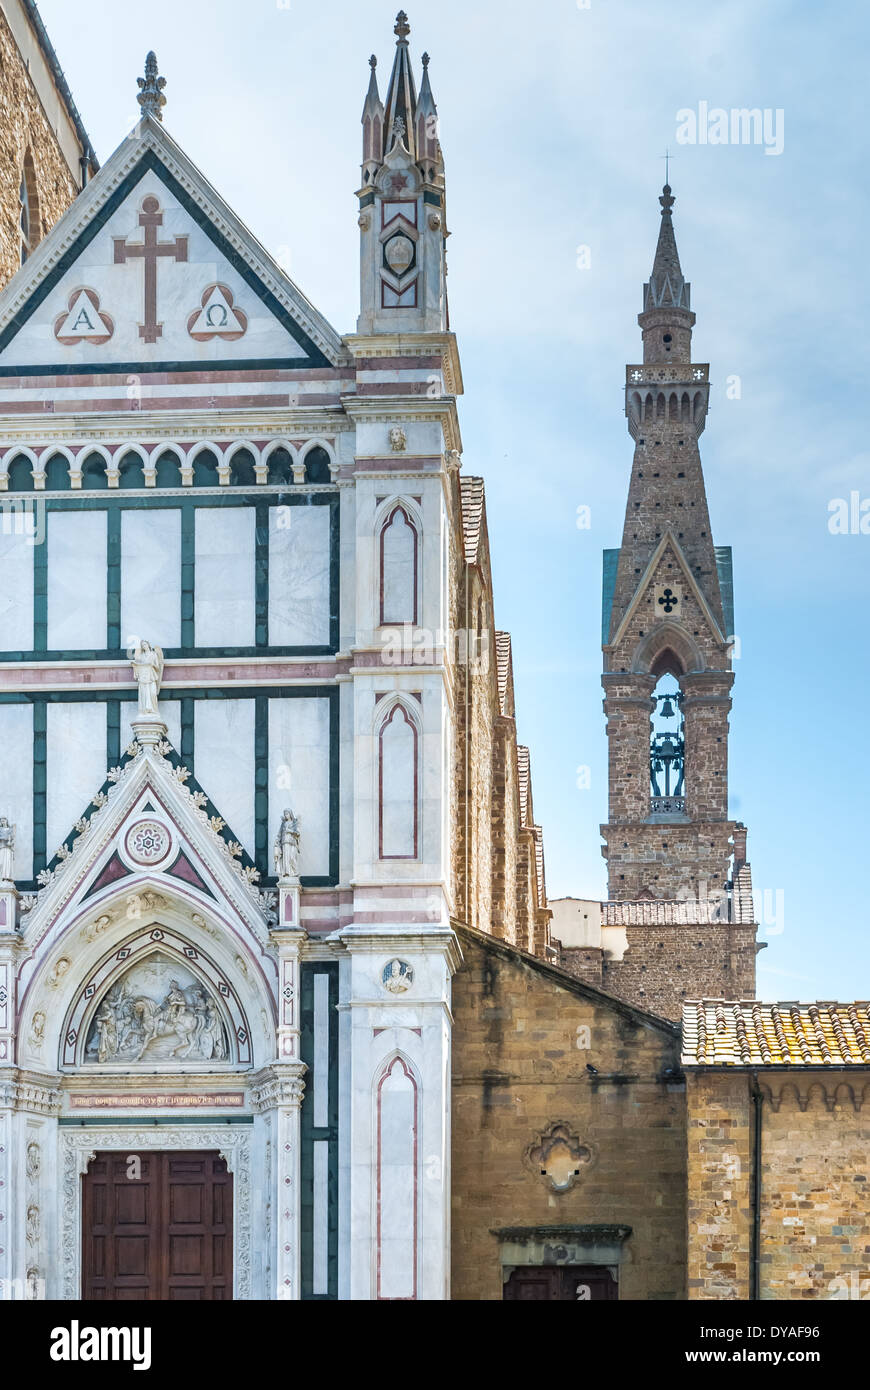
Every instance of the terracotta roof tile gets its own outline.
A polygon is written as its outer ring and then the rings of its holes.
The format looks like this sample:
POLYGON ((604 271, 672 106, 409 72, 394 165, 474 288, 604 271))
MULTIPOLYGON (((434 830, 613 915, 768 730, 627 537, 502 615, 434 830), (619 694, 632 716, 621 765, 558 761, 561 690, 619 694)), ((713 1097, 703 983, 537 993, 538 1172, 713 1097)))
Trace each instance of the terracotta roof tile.
POLYGON ((543 838, 543 832, 540 826, 536 825, 532 827, 534 837, 538 888, 538 907, 542 908, 546 906, 546 895, 545 872, 543 838))
POLYGON ((845 1004, 824 1002, 805 1004, 783 1002, 772 1004, 751 1001, 700 1000, 683 1003, 683 1065, 782 1066, 870 1066, 870 1004, 866 1001, 845 1004))
POLYGON ((502 631, 496 631, 494 635, 495 641, 499 706, 499 711, 503 716, 506 712, 506 698, 511 672, 511 663, 512 659, 510 634, 502 631))
POLYGON ((520 827, 525 828, 529 823, 530 759, 529 748, 523 745, 517 745, 518 787, 520 818, 520 827))
POLYGON ((461 475, 460 480, 460 493, 465 557, 467 564, 474 565, 478 563, 478 553, 481 535, 485 497, 484 492, 484 480, 480 477, 461 475))

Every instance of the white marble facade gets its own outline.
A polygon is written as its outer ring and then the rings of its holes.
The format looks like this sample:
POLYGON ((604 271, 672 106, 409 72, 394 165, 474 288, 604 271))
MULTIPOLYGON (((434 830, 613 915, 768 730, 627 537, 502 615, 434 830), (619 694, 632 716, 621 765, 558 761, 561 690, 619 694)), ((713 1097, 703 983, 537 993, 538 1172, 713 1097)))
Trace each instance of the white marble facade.
MULTIPOLYGON (((453 735, 449 674, 450 526, 448 450, 459 446, 454 404, 409 392, 385 402, 354 374, 360 338, 341 340, 252 239, 163 131, 146 120, 92 181, 62 224, 0 297, 0 328, 16 313, 22 325, 0 352, 0 367, 42 367, 45 396, 59 392, 52 447, 91 429, 100 448, 157 450, 156 438, 215 440, 223 474, 213 486, 192 488, 189 473, 167 492, 74 489, 49 503, 46 555, 0 531, 0 692, 0 743, 5 753, 0 812, 15 824, 15 886, 0 883, 0 1207, 6 1219, 0 1279, 11 1296, 81 1296, 81 1182, 93 1153, 201 1149, 223 1153, 233 1177, 233 1289, 235 1298, 445 1299, 449 1294, 451 976, 460 959, 453 931, 449 797, 453 735), (140 364, 141 409, 84 417, 47 369, 98 360, 112 392, 111 362, 140 364), (115 259, 114 241, 137 242, 146 198, 158 202, 160 241, 187 238, 187 259, 166 257, 158 276, 159 342, 144 343, 141 265, 115 259), (148 167, 30 316, 22 310, 60 255, 136 169, 144 152, 173 175, 148 167), (140 719, 126 645, 135 636, 159 645, 165 656, 157 722, 140 719), (227 360, 245 378, 246 406, 223 407, 228 380, 163 384, 147 376, 158 364, 184 362, 193 376, 227 360), (301 824, 300 883, 274 882, 271 848, 285 807, 301 824), (228 291, 244 332, 210 338, 202 314, 225 300, 201 296, 213 282, 228 291), (236 504, 225 461, 237 441, 248 441, 259 472, 236 504), (209 218, 283 311, 280 321, 205 231, 209 218), (72 339, 81 286, 91 289, 112 328, 72 339), (293 362, 292 392, 308 405, 270 406, 267 362, 293 362), (294 459, 294 483, 268 482, 268 448, 280 442, 294 459), (302 461, 312 440, 329 456, 329 481, 306 482, 302 461), (167 425, 174 390, 199 391, 210 401, 167 425), (244 496, 269 504, 265 528, 244 496), (311 1246, 302 1244, 304 1206, 310 1206, 311 1246), (316 350, 323 356, 309 381, 304 363, 316 350), (122 507, 112 542, 108 507, 122 507), (332 555, 333 507, 341 536, 332 555), (38 613, 47 635, 35 651, 38 613)), ((379 328, 370 345, 383 359, 376 382, 425 379, 405 362, 419 330, 421 355, 456 352, 428 306, 419 324, 403 309, 403 349, 379 328)), ((40 467, 49 443, 2 407, 0 421, 40 467)))

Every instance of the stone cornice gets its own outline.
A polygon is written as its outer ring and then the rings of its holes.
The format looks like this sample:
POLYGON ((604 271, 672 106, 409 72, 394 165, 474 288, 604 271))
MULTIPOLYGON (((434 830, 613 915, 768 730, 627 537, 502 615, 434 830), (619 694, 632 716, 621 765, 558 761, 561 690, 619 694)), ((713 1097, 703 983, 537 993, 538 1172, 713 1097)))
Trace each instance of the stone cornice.
POLYGON ((0 430, 5 445, 24 440, 31 444, 65 444, 81 446, 92 441, 107 443, 146 439, 150 441, 214 441, 224 437, 250 438, 263 435, 281 437, 302 435, 316 437, 354 429, 353 422, 339 406, 279 407, 265 407, 246 410, 223 410, 219 407, 194 411, 132 411, 77 414, 72 411, 30 416, 0 414, 0 430))
POLYGON ((441 927, 427 928, 418 924, 408 928, 385 927, 378 931, 369 927, 348 926, 340 931, 337 936, 349 952, 381 952, 395 948, 408 952, 420 951, 432 954, 439 952, 443 954, 452 974, 461 966, 463 957, 460 946, 454 930, 441 927))
POLYGON ((452 449, 461 455, 462 447, 455 396, 447 395, 432 399, 424 397, 394 396, 361 397, 350 394, 341 396, 341 403, 347 415, 355 424, 357 421, 391 423, 414 421, 420 422, 435 421, 441 423, 448 449, 452 449))
POLYGON ((463 394, 464 389, 456 337, 453 332, 425 332, 419 333, 365 335, 361 334, 344 335, 342 342, 354 359, 362 358, 428 356, 438 353, 442 356, 445 384, 449 392, 457 396, 463 394))

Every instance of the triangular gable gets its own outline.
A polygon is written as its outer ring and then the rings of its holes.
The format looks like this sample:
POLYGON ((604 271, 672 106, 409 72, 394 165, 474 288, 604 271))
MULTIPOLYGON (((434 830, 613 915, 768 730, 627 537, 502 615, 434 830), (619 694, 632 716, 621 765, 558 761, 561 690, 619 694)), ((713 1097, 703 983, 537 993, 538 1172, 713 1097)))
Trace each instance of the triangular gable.
POLYGON ((263 367, 299 368, 338 365, 346 356, 339 337, 233 213, 161 127, 145 117, 41 243, 0 296, 0 375, 198 370, 263 367))
POLYGON ((258 936, 274 917, 274 893, 262 892, 255 886, 260 873, 165 737, 156 747, 132 743, 118 767, 111 769, 107 779, 52 861, 38 876, 40 891, 23 902, 22 929, 27 940, 37 941, 69 905, 98 900, 124 886, 128 878, 132 893, 144 873, 151 884, 171 881, 191 887, 207 898, 228 900, 258 936))
POLYGON ((638 585, 614 637, 606 646, 614 648, 618 645, 627 629, 639 604, 648 591, 660 562, 669 546, 688 586, 708 624, 714 640, 724 644, 726 639, 722 633, 721 628, 691 571, 679 543, 669 529, 663 535, 638 585))

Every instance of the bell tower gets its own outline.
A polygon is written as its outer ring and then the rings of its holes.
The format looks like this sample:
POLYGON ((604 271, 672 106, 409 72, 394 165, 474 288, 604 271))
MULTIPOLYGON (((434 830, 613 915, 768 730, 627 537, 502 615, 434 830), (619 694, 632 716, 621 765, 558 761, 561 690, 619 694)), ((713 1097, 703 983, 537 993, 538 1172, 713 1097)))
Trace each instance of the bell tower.
POLYGON ((734 633, 730 548, 714 546, 699 448, 709 403, 709 365, 693 361, 691 288, 683 276, 673 228, 671 187, 666 184, 660 197, 661 219, 654 262, 639 315, 644 360, 626 367, 625 412, 635 446, 621 547, 604 553, 603 680, 609 749, 609 807, 602 852, 608 864, 608 903, 603 905, 602 926, 619 927, 620 950, 604 953, 604 986, 662 1014, 678 1016, 681 998, 701 994, 740 998, 754 995, 754 924, 743 828, 728 817, 728 743, 734 633))

